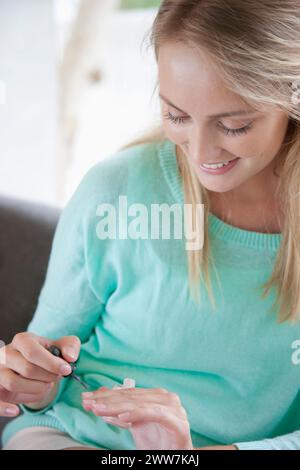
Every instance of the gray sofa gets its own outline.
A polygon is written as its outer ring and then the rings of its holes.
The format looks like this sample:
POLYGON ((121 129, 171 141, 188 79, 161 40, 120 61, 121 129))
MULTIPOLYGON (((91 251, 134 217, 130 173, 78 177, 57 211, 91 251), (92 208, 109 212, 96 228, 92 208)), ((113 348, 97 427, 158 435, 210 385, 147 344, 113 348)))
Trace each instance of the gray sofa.
MULTIPOLYGON (((17 332, 25 331, 28 324, 35 310, 39 293, 44 281, 54 233, 60 214, 60 209, 41 204, 33 203, 0 195, 0 339, 8 344, 17 332)), ((0 417, 0 436, 7 419, 0 417)))

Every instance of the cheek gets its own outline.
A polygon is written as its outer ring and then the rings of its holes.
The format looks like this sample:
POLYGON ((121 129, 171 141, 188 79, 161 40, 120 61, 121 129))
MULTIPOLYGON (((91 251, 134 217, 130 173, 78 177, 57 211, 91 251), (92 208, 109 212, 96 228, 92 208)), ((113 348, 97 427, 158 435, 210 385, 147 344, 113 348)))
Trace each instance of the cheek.
POLYGON ((223 142, 223 147, 226 151, 235 155, 242 158, 249 159, 254 158, 265 153, 265 141, 262 133, 252 129, 245 135, 239 136, 227 137, 223 142))
POLYGON ((228 152, 239 157, 244 158, 248 158, 253 157, 260 153, 259 143, 255 139, 248 137, 241 138, 237 137, 233 137, 229 143, 224 144, 224 149, 228 152))
POLYGON ((278 127, 274 129, 269 133, 269 137, 265 144, 267 154, 275 156, 277 154, 282 146, 286 132, 286 129, 281 127, 279 129, 278 127))
POLYGON ((284 120, 274 122, 275 118, 270 122, 267 122, 260 126, 260 131, 256 132, 255 137, 257 150, 256 155, 263 155, 265 161, 271 161, 276 155, 279 151, 282 146, 284 138, 286 133, 287 127, 284 120))

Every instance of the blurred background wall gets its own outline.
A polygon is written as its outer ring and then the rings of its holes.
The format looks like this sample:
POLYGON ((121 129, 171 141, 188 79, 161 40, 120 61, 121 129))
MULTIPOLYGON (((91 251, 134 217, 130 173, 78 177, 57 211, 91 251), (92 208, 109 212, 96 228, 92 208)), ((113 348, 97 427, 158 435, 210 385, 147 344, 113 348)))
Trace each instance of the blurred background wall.
POLYGON ((160 119, 159 101, 154 91, 157 80, 157 67, 152 49, 147 47, 147 37, 160 2, 154 0, 0 0, 0 193, 60 206, 64 206, 86 171, 95 163, 112 155, 118 148, 157 123, 160 119))
POLYGON ((53 6, 51 0, 0 0, 0 78, 6 89, 6 101, 0 105, 0 192, 22 197, 54 202, 56 198, 55 181, 55 149, 57 105, 57 84, 55 70, 56 57, 55 44, 55 25, 53 15, 53 6))

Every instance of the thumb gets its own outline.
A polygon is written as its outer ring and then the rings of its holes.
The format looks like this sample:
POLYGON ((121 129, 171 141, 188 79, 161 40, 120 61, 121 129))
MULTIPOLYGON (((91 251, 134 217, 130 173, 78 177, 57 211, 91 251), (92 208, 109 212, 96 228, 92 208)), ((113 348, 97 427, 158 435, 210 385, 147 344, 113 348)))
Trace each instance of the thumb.
POLYGON ((66 336, 54 342, 61 350, 63 358, 68 362, 74 362, 78 359, 80 351, 81 343, 80 339, 76 336, 66 336))

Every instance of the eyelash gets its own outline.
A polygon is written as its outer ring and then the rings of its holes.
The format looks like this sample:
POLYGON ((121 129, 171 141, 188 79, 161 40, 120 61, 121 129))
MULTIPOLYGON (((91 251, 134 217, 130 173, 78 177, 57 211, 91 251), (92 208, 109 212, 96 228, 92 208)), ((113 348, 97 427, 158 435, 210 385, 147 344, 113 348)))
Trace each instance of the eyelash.
MULTIPOLYGON (((222 125, 222 129, 226 132, 226 135, 238 136, 239 135, 246 134, 251 128, 252 126, 253 125, 249 124, 245 126, 245 127, 237 129, 230 129, 222 125)), ((173 123, 177 125, 179 125, 183 123, 188 118, 184 117, 178 117, 174 116, 169 112, 167 112, 164 116, 173 123)))

